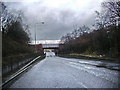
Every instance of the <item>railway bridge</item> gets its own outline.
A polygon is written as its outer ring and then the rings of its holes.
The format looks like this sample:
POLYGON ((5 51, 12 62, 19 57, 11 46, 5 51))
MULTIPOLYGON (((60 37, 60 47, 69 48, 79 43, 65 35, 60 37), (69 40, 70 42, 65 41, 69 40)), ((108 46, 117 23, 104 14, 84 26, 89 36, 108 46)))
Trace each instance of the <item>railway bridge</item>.
POLYGON ((31 46, 36 49, 37 52, 41 52, 39 51, 44 50, 44 52, 49 51, 54 51, 54 52, 58 50, 60 42, 60 40, 36 40, 36 42, 34 41, 32 41, 28 44, 31 46))

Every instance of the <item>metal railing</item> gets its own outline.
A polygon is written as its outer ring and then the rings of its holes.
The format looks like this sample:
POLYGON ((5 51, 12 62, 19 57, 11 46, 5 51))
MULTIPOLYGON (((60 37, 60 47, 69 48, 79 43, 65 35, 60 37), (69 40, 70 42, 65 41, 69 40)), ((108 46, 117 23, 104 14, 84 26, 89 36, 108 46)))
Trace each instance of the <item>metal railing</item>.
POLYGON ((2 59, 2 74, 3 76, 9 73, 14 71, 15 70, 20 68, 28 63, 34 58, 40 55, 39 53, 33 53, 35 54, 31 53, 33 54, 27 54, 14 56, 4 57, 2 59))

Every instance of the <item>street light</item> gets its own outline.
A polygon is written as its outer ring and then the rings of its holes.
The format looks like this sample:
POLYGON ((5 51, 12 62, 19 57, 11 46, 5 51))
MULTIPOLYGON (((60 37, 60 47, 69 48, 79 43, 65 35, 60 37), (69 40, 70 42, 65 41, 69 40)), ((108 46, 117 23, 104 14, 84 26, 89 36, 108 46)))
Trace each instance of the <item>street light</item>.
MULTIPOLYGON (((39 23, 36 23, 35 26, 35 52, 37 52, 37 50, 36 43, 37 45, 36 41, 37 37, 36 33, 37 25, 39 25, 39 23)), ((44 24, 43 20, 41 23, 42 24, 44 24)))

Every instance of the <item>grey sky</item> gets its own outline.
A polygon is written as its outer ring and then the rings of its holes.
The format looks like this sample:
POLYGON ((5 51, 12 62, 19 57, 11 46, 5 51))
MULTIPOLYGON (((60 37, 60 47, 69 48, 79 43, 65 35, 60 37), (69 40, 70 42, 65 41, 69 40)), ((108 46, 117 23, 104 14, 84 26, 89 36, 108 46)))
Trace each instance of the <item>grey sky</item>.
POLYGON ((85 25, 89 26, 93 24, 94 23, 95 15, 95 11, 98 10, 99 12, 100 8, 100 3, 104 0, 34 0, 37 2, 33 2, 32 0, 23 0, 23 2, 19 2, 15 3, 13 2, 8 4, 10 8, 15 9, 22 10, 24 13, 26 18, 28 18, 24 21, 30 25, 30 30, 32 39, 34 39, 34 32, 36 28, 37 35, 37 39, 40 40, 48 40, 53 39, 51 40, 61 39, 59 38, 67 33, 71 32, 76 28, 85 24, 85 25), (41 24, 42 21, 46 22, 44 23, 46 24, 41 24))

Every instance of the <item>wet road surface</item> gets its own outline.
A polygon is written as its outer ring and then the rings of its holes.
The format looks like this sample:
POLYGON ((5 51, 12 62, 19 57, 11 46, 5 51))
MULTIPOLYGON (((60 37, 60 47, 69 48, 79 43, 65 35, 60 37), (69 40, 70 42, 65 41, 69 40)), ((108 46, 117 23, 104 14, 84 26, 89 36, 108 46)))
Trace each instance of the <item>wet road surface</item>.
POLYGON ((120 72, 113 70, 112 70, 105 68, 95 67, 97 66, 91 65, 93 64, 97 64, 101 62, 97 61, 92 61, 80 59, 71 59, 63 58, 55 56, 54 57, 54 52, 52 55, 52 52, 48 52, 46 58, 34 66, 27 72, 23 75, 9 87, 12 88, 118 88, 118 78, 120 78, 118 73, 120 72), (92 64, 87 64, 90 63, 92 64))

